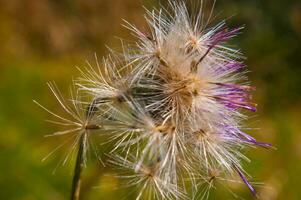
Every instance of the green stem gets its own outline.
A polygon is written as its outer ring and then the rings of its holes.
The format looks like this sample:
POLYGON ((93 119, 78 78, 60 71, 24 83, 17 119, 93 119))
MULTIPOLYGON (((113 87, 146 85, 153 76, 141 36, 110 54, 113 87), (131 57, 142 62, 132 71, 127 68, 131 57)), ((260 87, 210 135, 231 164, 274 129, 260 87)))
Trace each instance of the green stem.
MULTIPOLYGON (((73 200, 79 200, 80 196, 81 182, 81 175, 84 165, 84 159, 86 152, 85 153, 86 149, 87 134, 88 134, 90 129, 99 129, 99 125, 90 124, 86 123, 83 131, 79 139, 79 144, 74 172, 72 184, 71 196, 70 199, 73 200)), ((95 113, 96 109, 97 109, 96 106, 97 98, 90 103, 86 109, 86 120, 89 121, 95 113)))
POLYGON ((71 198, 69 199, 74 200, 79 200, 81 184, 81 174, 84 164, 84 149, 86 133, 84 132, 80 137, 79 142, 79 146, 77 154, 76 164, 75 165, 73 179, 72 183, 71 198))

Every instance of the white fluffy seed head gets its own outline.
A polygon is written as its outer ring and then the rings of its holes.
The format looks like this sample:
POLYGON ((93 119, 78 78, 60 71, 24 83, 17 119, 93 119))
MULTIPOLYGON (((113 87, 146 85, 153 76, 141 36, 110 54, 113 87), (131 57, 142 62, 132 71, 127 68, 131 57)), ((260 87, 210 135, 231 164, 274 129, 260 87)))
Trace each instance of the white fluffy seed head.
POLYGON ((228 174, 239 173, 252 192, 254 191, 240 171, 242 160, 249 160, 242 154, 242 149, 247 145, 262 145, 253 138, 248 136, 240 131, 241 121, 247 117, 241 113, 241 109, 255 110, 254 104, 250 103, 249 91, 254 89, 247 85, 244 66, 241 61, 242 56, 240 52, 227 46, 225 42, 240 32, 242 28, 228 29, 224 21, 209 29, 204 22, 202 10, 194 16, 190 16, 184 3, 176 1, 170 1, 171 13, 161 10, 147 11, 146 20, 150 29, 149 33, 144 33, 134 26, 128 23, 127 27, 135 34, 138 39, 136 46, 124 56, 133 66, 132 70, 133 78, 139 99, 138 104, 142 103, 144 110, 152 119, 159 134, 148 132, 145 136, 146 141, 138 154, 136 172, 147 160, 157 157, 160 161, 157 165, 161 176, 165 182, 170 182, 178 187, 182 176, 178 173, 185 171, 189 177, 194 177, 195 172, 191 172, 195 163, 199 166, 198 173, 205 174, 217 168, 228 174))
MULTIPOLYGON (((106 133, 107 138, 105 142, 111 144, 112 163, 127 170, 131 170, 131 175, 122 177, 132 178, 130 185, 137 185, 142 187, 136 198, 141 199, 147 197, 151 199, 184 199, 189 190, 186 185, 189 181, 191 186, 198 184, 198 177, 211 177, 211 179, 203 179, 206 183, 210 183, 218 176, 237 174, 254 194, 254 189, 247 180, 241 165, 242 160, 248 160, 242 153, 243 148, 250 145, 269 147, 269 145, 258 141, 240 130, 242 121, 247 118, 240 111, 244 109, 255 111, 254 104, 250 103, 250 97, 249 93, 253 88, 248 86, 240 52, 226 45, 226 41, 237 34, 242 28, 228 29, 224 21, 211 28, 207 28, 208 22, 204 21, 203 9, 191 17, 184 2, 170 1, 170 13, 164 9, 147 11, 146 20, 150 29, 149 33, 145 33, 127 22, 127 26, 137 37, 136 45, 124 50, 122 59, 115 52, 111 51, 111 55, 99 62, 96 57, 96 70, 90 63, 85 69, 80 69, 81 75, 76 84, 79 88, 79 92, 84 92, 93 98, 94 106, 98 109, 96 114, 98 122, 106 133)), ((208 196, 207 189, 202 195, 202 199, 208 196)))

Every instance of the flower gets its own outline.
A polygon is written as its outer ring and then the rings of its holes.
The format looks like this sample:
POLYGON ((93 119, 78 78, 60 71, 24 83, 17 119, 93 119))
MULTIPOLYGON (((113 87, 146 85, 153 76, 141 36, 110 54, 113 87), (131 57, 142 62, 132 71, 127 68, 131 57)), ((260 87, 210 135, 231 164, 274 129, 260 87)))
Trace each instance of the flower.
MULTIPOLYGON (((134 49, 124 56, 128 62, 133 63, 133 71, 136 75, 135 81, 138 95, 143 103, 146 113, 150 113, 153 120, 161 126, 170 127, 163 130, 163 137, 158 142, 159 144, 146 143, 141 152, 140 164, 144 159, 146 153, 151 146, 161 152, 159 157, 161 173, 165 181, 177 185, 180 177, 178 172, 182 165, 187 166, 192 165, 196 162, 202 163, 201 173, 207 172, 218 167, 224 172, 230 174, 237 173, 254 194, 255 190, 243 175, 241 163, 243 159, 249 161, 242 151, 246 146, 254 146, 271 147, 270 144, 260 142, 240 130, 242 123, 248 117, 241 113, 242 109, 256 112, 256 104, 251 102, 252 98, 250 94, 255 88, 249 85, 246 75, 246 67, 242 61, 242 54, 237 50, 229 47, 226 42, 240 33, 243 27, 229 29, 224 20, 212 28, 208 28, 200 22, 204 21, 202 10, 194 16, 190 16, 185 3, 176 1, 170 1, 171 13, 164 9, 147 11, 146 20, 150 28, 150 34, 144 33, 134 26, 127 22, 127 27, 135 34, 138 40, 134 49)), ((188 169, 192 168, 186 166, 186 172, 192 174, 188 169)))
POLYGON ((171 13, 165 9, 147 11, 146 20, 150 29, 149 33, 145 33, 127 22, 127 26, 137 38, 136 45, 123 46, 124 51, 120 54, 111 50, 109 55, 99 63, 95 56, 97 70, 89 62, 87 67, 79 70, 81 74, 75 84, 78 88, 77 92, 83 93, 90 97, 90 101, 72 100, 74 109, 69 108, 59 93, 55 92, 52 84, 50 87, 63 109, 71 116, 71 120, 62 117, 51 112, 39 104, 43 108, 63 122, 53 122, 74 127, 61 132, 53 133, 56 135, 76 133, 75 146, 78 142, 78 137, 83 138, 84 153, 87 149, 89 132, 93 129, 101 129, 106 137, 104 143, 110 143, 109 162, 131 174, 120 177, 130 179, 128 186, 141 186, 136 199, 148 198, 153 199, 184 199, 188 197, 189 185, 192 185, 194 198, 198 198, 197 186, 206 183, 207 187, 201 191, 201 199, 208 198, 209 191, 217 180, 230 180, 234 175, 239 176, 241 180, 255 196, 257 192, 247 179, 241 162, 250 160, 244 155, 244 149, 249 146, 271 148, 270 144, 261 142, 244 132, 243 123, 248 117, 241 111, 245 110, 256 112, 256 104, 252 102, 251 92, 255 90, 248 82, 246 74, 246 67, 243 61, 240 51, 230 47, 227 42, 241 32, 242 27, 234 28, 228 28, 224 20, 211 28, 207 27, 209 20, 205 24, 203 9, 194 15, 190 15, 184 2, 170 0, 171 13))

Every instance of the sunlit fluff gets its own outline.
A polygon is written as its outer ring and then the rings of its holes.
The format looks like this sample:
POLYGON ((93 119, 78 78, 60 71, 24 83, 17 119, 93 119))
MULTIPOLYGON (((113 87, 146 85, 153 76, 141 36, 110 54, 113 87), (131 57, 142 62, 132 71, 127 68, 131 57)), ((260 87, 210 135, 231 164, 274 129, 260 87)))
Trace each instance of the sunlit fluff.
POLYGON ((98 156, 95 145, 90 139, 90 133, 95 130, 99 130, 101 127, 98 120, 96 115, 94 115, 95 109, 95 102, 86 102, 82 100, 78 92, 74 92, 73 90, 70 90, 70 99, 65 99, 57 87, 55 83, 50 83, 47 84, 54 96, 58 103, 61 107, 65 113, 62 115, 57 114, 43 106, 36 101, 34 101, 36 104, 46 111, 51 115, 53 119, 45 120, 53 124, 59 125, 63 127, 63 130, 55 132, 46 136, 46 137, 61 136, 68 136, 68 139, 61 144, 60 144, 52 151, 48 155, 43 158, 43 162, 45 160, 57 151, 64 146, 71 144, 69 149, 59 164, 65 165, 67 161, 71 158, 73 154, 77 149, 81 137, 83 140, 83 158, 84 164, 86 164, 87 156, 87 150, 92 149, 97 158, 98 156))
MULTIPOLYGON (((138 38, 135 45, 123 45, 124 50, 120 55, 111 50, 111 55, 99 62, 96 57, 96 69, 88 62, 88 67, 80 69, 81 77, 77 79, 76 85, 79 93, 90 96, 92 100, 93 111, 96 121, 93 121, 93 127, 102 130, 101 134, 107 137, 104 143, 110 144, 109 162, 129 173, 118 177, 129 179, 129 186, 136 185, 140 190, 137 194, 137 199, 180 199, 199 198, 204 199, 209 197, 209 189, 213 188, 213 181, 218 179, 232 181, 233 177, 239 177, 252 193, 256 195, 255 189, 250 183, 242 166, 242 161, 250 161, 243 153, 243 149, 248 146, 259 146, 269 148, 270 144, 259 142, 254 138, 243 132, 242 122, 247 119, 247 115, 242 114, 242 110, 256 111, 256 104, 252 103, 250 94, 255 88, 248 84, 246 74, 246 68, 241 59, 242 55, 239 51, 227 46, 227 41, 241 32, 242 27, 232 29, 227 27, 225 20, 208 29, 209 20, 205 21, 202 9, 192 16, 184 3, 170 0, 170 9, 163 9, 147 11, 146 20, 149 26, 149 32, 144 32, 129 23, 125 26, 138 38), (198 186, 204 184, 208 186, 200 190, 198 186)), ((81 125, 86 123, 81 120, 59 101, 63 107, 78 123, 72 123, 78 127, 61 133, 85 130, 87 126, 81 125)), ((71 122, 58 116, 52 114, 67 123, 71 122)))

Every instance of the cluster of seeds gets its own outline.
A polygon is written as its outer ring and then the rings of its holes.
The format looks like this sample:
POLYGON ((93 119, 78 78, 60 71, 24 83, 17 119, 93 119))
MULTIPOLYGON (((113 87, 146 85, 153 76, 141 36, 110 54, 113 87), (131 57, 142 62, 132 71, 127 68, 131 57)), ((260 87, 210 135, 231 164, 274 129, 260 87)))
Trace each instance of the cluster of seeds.
POLYGON ((51 83, 50 87, 64 110, 70 115, 72 119, 68 119, 48 111, 60 120, 51 122, 73 127, 64 131, 58 132, 52 135, 70 134, 74 139, 73 150, 82 142, 83 156, 90 146, 89 135, 91 131, 107 136, 105 142, 110 144, 111 149, 108 153, 108 162, 120 169, 121 173, 126 173, 122 177, 128 179, 128 185, 139 187, 137 199, 147 198, 152 199, 199 199, 208 198, 210 188, 214 186, 216 180, 231 180, 238 176, 256 196, 255 189, 249 182, 241 165, 242 160, 248 160, 242 152, 245 146, 260 146, 268 148, 269 144, 260 142, 242 131, 242 123, 247 117, 240 111, 245 110, 256 111, 255 104, 251 102, 250 91, 255 90, 247 83, 245 66, 241 61, 241 53, 237 50, 231 48, 224 43, 240 32, 242 28, 228 29, 224 21, 211 28, 207 28, 208 22, 204 18, 202 10, 191 17, 184 3, 170 1, 171 12, 164 10, 147 11, 146 19, 150 30, 146 34, 130 24, 126 25, 138 39, 134 45, 123 46, 125 50, 121 54, 111 51, 111 55, 96 64, 96 68, 91 65, 80 70, 82 76, 75 81, 76 94, 72 96, 71 107, 51 83), (90 100, 81 100, 84 95, 90 100))

